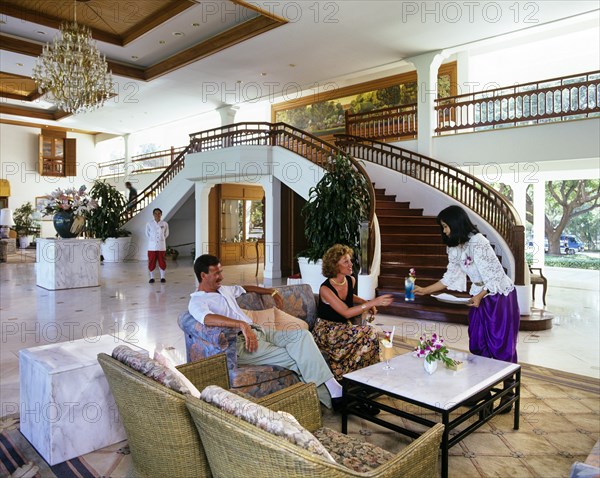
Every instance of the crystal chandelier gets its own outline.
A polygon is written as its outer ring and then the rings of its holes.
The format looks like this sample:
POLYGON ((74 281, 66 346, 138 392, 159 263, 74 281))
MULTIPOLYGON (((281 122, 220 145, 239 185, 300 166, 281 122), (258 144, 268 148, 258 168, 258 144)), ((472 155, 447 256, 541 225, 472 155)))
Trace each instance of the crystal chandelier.
POLYGON ((70 23, 65 23, 60 26, 60 35, 54 39, 52 45, 46 44, 33 70, 32 76, 36 83, 40 93, 46 93, 49 101, 53 103, 61 110, 75 114, 94 110, 103 105, 112 94, 113 80, 105 58, 100 53, 92 39, 91 30, 85 26, 77 24, 75 9, 74 21, 70 23))

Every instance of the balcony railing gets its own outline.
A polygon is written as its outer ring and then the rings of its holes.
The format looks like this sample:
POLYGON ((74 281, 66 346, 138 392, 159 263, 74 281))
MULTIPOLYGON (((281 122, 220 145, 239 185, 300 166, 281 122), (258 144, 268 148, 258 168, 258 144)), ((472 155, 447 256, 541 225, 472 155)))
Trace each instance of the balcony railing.
MULTIPOLYGON (((127 168, 127 174, 136 174, 161 171, 170 165, 185 148, 185 146, 177 147, 171 146, 169 149, 136 155, 131 157, 130 165, 127 168)), ((125 157, 107 162, 100 163, 99 168, 99 178, 126 175, 125 157)))
POLYGON ((600 115, 600 108, 598 101, 600 94, 600 71, 591 72, 517 85, 450 97, 436 100, 436 107, 438 122, 437 133, 481 131, 511 126, 522 126, 560 121, 579 119, 600 115))
POLYGON ((346 134, 368 138, 387 139, 400 139, 415 138, 417 134, 417 123, 416 121, 417 109, 416 103, 407 105, 385 108, 364 113, 355 113, 345 112, 345 128, 346 134))

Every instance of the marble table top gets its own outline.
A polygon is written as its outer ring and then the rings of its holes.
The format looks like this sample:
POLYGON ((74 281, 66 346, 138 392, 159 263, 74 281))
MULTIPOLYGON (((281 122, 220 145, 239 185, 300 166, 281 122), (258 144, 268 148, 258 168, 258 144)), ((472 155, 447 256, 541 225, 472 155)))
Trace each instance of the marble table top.
POLYGON ((409 353, 394 357, 390 363, 394 370, 383 370, 384 363, 379 363, 344 375, 345 378, 367 385, 392 394, 440 409, 447 410, 479 392, 494 385, 504 376, 519 369, 520 365, 474 355, 462 352, 450 352, 448 356, 463 362, 463 367, 457 371, 448 370, 442 362, 438 362, 438 369, 430 376, 423 367, 424 358, 418 358, 409 353))
POLYGON ((102 352, 110 355, 113 349, 119 345, 126 345, 138 351, 142 349, 124 341, 115 336, 109 335, 102 335, 75 340, 45 345, 21 350, 20 352, 24 357, 41 365, 50 375, 54 374, 86 367, 98 364, 97 359, 97 355, 102 352))

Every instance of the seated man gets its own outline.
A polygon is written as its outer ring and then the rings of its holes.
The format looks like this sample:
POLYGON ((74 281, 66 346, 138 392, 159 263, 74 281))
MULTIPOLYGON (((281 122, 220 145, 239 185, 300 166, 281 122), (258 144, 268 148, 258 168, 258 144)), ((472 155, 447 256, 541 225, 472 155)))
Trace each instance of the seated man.
POLYGON ((278 331, 274 328, 264 329, 256 325, 242 312, 235 299, 246 292, 274 295, 277 304, 280 305, 274 289, 267 289, 255 286, 222 286, 223 269, 217 257, 206 254, 197 258, 194 264, 194 271, 199 284, 196 292, 192 293, 188 308, 191 315, 205 326, 231 327, 240 329, 237 342, 238 365, 278 365, 291 370, 298 374, 303 382, 315 382, 321 402, 328 407, 336 406, 341 403, 342 388, 336 380, 316 345, 310 332, 302 329, 282 331, 278 331))

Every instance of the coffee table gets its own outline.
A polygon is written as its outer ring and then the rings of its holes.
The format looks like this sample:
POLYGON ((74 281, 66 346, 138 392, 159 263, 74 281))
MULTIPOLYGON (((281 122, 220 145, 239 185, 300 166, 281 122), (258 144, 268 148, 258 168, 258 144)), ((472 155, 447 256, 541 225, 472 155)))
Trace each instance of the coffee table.
POLYGON ((393 358, 390 363, 394 370, 383 370, 383 363, 376 364, 345 375, 343 381, 345 404, 342 412, 342 433, 347 433, 348 415, 357 415, 364 419, 416 439, 421 433, 408 429, 379 417, 370 415, 361 410, 360 404, 368 403, 392 414, 432 428, 438 422, 393 406, 375 401, 378 397, 387 396, 399 401, 415 405, 420 408, 436 412, 445 426, 441 446, 442 455, 441 460, 443 478, 448 477, 448 449, 453 446, 500 412, 514 403, 514 430, 519 429, 520 382, 521 366, 511 363, 459 352, 452 352, 448 355, 463 362, 463 367, 457 371, 448 370, 441 362, 436 372, 430 375, 423 368, 423 359, 417 358, 408 353, 393 358), (474 406, 466 408, 466 402, 482 392, 491 391, 491 398, 481 400, 474 406), (493 401, 514 392, 514 396, 504 404, 493 407, 493 401), (477 420, 468 424, 451 437, 449 432, 473 417, 477 420), (511 386, 504 391, 502 383, 506 380, 513 380, 511 386))

